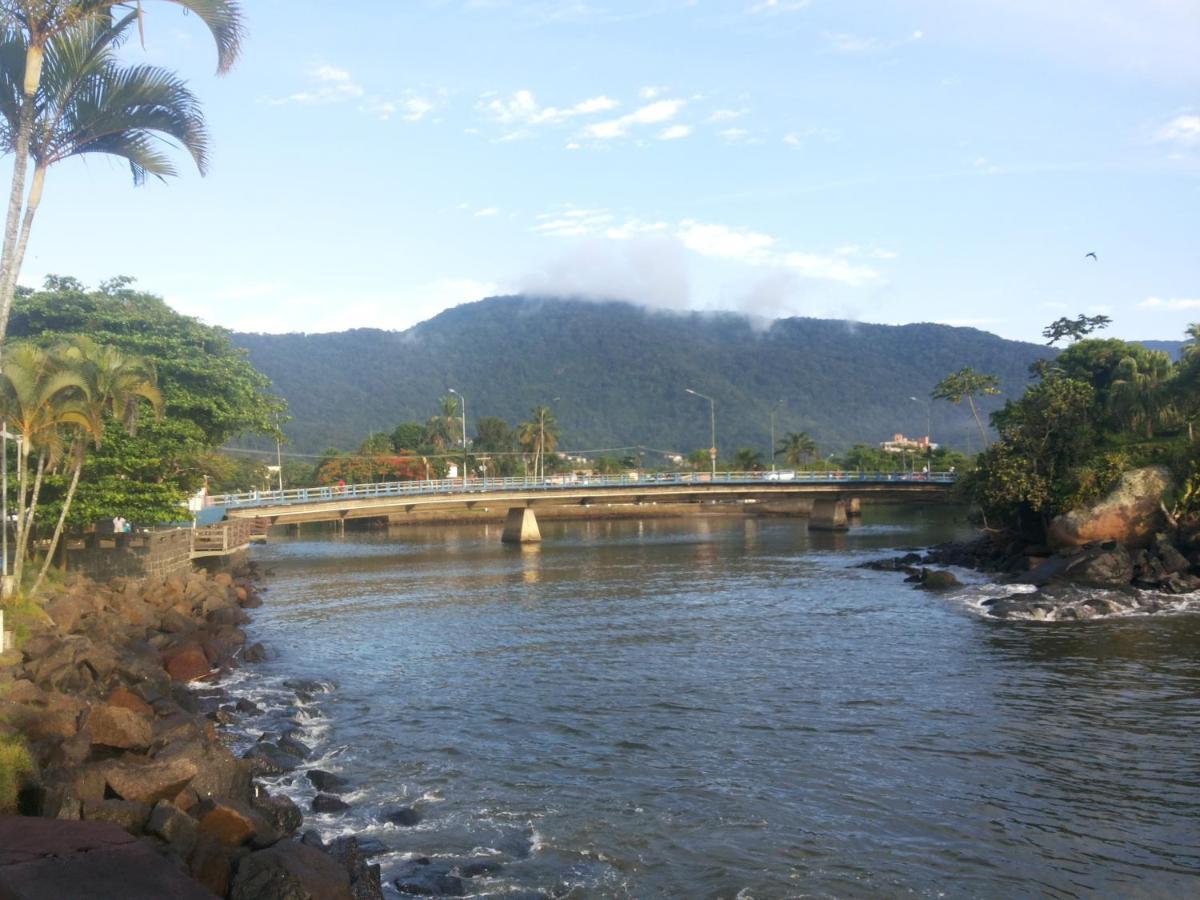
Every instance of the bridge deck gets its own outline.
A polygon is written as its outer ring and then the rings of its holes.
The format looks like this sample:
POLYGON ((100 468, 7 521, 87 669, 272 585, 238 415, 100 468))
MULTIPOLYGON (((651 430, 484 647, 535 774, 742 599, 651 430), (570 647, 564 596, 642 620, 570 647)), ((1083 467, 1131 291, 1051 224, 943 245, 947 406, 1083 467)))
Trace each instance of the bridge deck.
POLYGON ((213 496, 210 503, 224 508, 230 518, 260 518, 279 524, 396 515, 419 509, 445 509, 482 507, 587 506, 594 503, 695 502, 726 500, 764 500, 785 497, 875 497, 883 499, 944 495, 955 480, 953 473, 902 475, 891 473, 786 473, 721 473, 715 478, 708 474, 686 473, 645 476, 552 477, 542 480, 518 478, 420 481, 310 488, 213 496))

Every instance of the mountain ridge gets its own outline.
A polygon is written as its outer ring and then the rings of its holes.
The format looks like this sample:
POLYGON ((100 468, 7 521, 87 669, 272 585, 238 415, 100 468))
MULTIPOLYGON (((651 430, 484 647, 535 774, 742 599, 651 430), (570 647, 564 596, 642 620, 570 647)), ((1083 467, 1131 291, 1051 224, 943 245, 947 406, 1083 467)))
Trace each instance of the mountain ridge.
POLYGON ((515 425, 539 402, 554 408, 564 432, 563 446, 583 450, 642 445, 684 453, 709 444, 708 404, 684 392, 687 387, 715 398, 719 447, 723 453, 745 445, 767 452, 771 408, 781 396, 789 402, 776 416, 776 432, 808 430, 826 452, 889 439, 893 433, 924 434, 930 417, 934 439, 966 450, 980 441, 966 407, 926 402, 933 385, 948 373, 967 366, 999 376, 1004 395, 982 400, 983 415, 1024 390, 1030 362, 1053 355, 1051 348, 1005 339, 977 329, 925 323, 899 326, 799 317, 763 322, 739 314, 653 310, 627 302, 507 296, 458 305, 403 331, 362 328, 318 334, 233 334, 234 340, 290 403, 293 420, 285 429, 298 452, 315 452, 329 446, 353 448, 372 430, 390 430, 401 420, 423 421, 437 412, 437 399, 452 386, 466 395, 469 428, 481 415, 497 415, 515 425))

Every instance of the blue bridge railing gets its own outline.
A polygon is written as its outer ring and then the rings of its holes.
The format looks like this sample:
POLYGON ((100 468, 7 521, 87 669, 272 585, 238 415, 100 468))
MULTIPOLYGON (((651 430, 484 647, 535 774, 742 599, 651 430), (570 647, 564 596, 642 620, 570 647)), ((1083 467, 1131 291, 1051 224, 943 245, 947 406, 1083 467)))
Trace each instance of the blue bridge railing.
POLYGON ((915 482, 948 485, 956 480, 954 472, 905 473, 832 471, 827 472, 777 471, 773 472, 724 472, 715 474, 694 472, 581 476, 577 475, 556 475, 544 477, 514 477, 498 478, 476 477, 430 480, 397 481, 247 492, 213 495, 207 498, 207 505, 237 509, 376 498, 484 493, 504 491, 539 491, 576 490, 589 487, 602 488, 636 487, 773 485, 780 483, 825 484, 868 483, 874 484, 915 482))

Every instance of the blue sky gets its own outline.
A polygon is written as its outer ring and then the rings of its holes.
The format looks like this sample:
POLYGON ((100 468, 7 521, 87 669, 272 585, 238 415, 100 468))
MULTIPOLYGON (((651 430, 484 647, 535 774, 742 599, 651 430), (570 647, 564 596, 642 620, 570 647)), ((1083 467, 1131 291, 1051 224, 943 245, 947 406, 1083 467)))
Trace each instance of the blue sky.
POLYGON ((35 285, 49 271, 90 282, 125 273, 188 314, 238 330, 317 332, 356 327, 404 328, 456 304, 498 293, 527 292, 627 299, 662 308, 739 310, 759 316, 808 315, 891 323, 926 321, 973 325, 1008 337, 1037 340, 1044 324, 1062 315, 1107 313, 1117 337, 1174 338, 1200 316, 1200 6, 1198 0, 854 0, 355 0, 335 5, 307 0, 249 0, 245 56, 228 76, 213 77, 214 52, 201 25, 165 4, 149 3, 146 49, 129 47, 130 58, 177 66, 204 100, 214 138, 211 173, 202 180, 180 160, 183 178, 134 190, 119 163, 69 162, 52 172, 22 280, 35 285))

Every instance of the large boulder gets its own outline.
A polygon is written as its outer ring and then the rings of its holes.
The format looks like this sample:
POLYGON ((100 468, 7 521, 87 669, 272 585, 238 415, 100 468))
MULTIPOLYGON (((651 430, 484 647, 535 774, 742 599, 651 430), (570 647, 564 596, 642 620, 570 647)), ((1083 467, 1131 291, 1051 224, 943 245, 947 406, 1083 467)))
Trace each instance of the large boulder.
POLYGON ((152 728, 150 722, 144 717, 126 708, 110 704, 101 704, 91 708, 86 717, 85 724, 90 733, 92 744, 99 747, 128 750, 144 750, 150 746, 152 739, 152 728))
POLYGON ((159 800, 173 798, 196 777, 198 770, 195 764, 186 759, 175 759, 159 761, 136 761, 128 755, 121 759, 107 764, 103 769, 108 789, 119 798, 147 803, 155 803, 159 800))
POLYGON ((187 682, 207 677, 211 670, 202 646, 197 642, 189 641, 174 646, 162 653, 162 665, 174 681, 187 682))
POLYGON ((267 849, 250 854, 240 862, 229 896, 233 900, 353 900, 350 876, 346 869, 330 856, 318 849, 295 842, 282 842, 267 849))
POLYGON ((1117 486, 1105 497, 1089 507, 1072 510, 1054 519, 1047 532, 1047 540, 1053 548, 1076 547, 1098 542, 1116 541, 1128 547, 1147 547, 1163 525, 1162 497, 1172 484, 1171 474, 1165 467, 1153 466, 1125 472, 1117 486))

